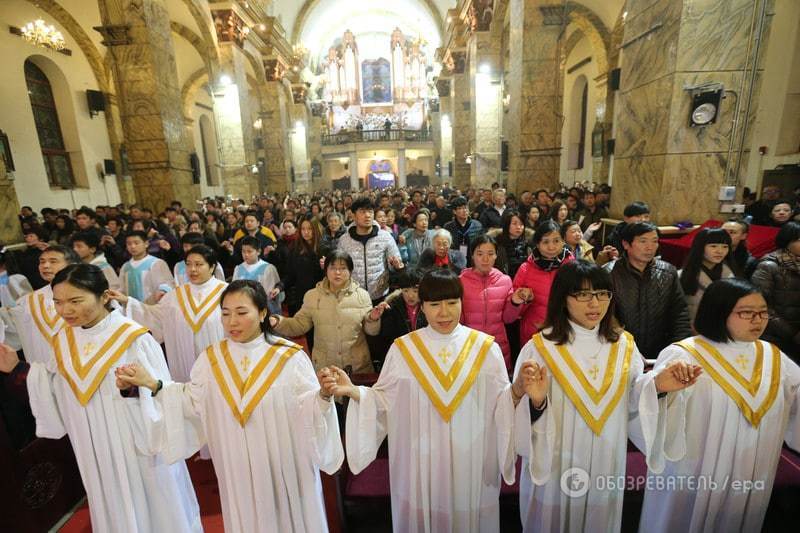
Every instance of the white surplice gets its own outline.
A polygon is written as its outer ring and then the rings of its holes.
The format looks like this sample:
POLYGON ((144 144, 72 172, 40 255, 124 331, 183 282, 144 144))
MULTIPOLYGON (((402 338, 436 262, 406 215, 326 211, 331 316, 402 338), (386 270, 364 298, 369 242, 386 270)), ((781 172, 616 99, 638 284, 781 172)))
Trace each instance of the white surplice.
POLYGON ((19 339, 27 361, 45 363, 49 361, 52 355, 52 338, 65 324, 62 318, 56 313, 51 286, 49 284, 20 298, 15 307, 9 308, 9 312, 15 324, 19 339))
POLYGON ((680 342, 694 349, 700 357, 677 345, 668 346, 660 353, 653 374, 657 374, 672 360, 682 360, 703 366, 704 371, 695 385, 685 390, 687 399, 685 419, 674 431, 685 444, 686 452, 683 457, 670 457, 661 476, 649 471, 640 525, 640 531, 696 531, 743 532, 760 531, 769 502, 783 441, 796 450, 800 449, 800 407, 798 397, 800 382, 800 368, 771 344, 761 341, 750 343, 736 342, 718 343, 698 335, 680 342))
POLYGON ((158 379, 169 381, 169 374, 160 348, 143 327, 115 311, 93 327, 85 329, 65 326, 54 339, 54 349, 47 363, 33 363, 26 378, 32 412, 36 418, 36 432, 39 437, 56 438, 69 435, 87 495, 93 530, 99 532, 187 532, 202 531, 199 509, 185 463, 169 465, 147 444, 144 421, 155 415, 154 399, 149 392, 142 392, 140 397, 124 398, 115 384, 114 368, 124 364, 139 363, 158 379))
POLYGON ((349 468, 357 474, 373 461, 383 440, 388 435, 393 529, 404 532, 490 532, 499 530, 499 493, 502 477, 509 483, 514 483, 513 414, 514 409, 509 380, 501 350, 491 337, 459 324, 451 334, 439 334, 429 326, 398 338, 390 349, 376 384, 372 388, 360 387, 360 401, 350 401, 346 421, 346 448, 349 468))
POLYGON ((167 293, 171 292, 175 287, 175 281, 170 270, 168 264, 163 260, 149 255, 140 260, 131 259, 122 265, 120 271, 119 278, 121 285, 121 292, 129 296, 136 296, 131 294, 132 286, 129 286, 129 270, 139 267, 145 261, 151 262, 150 266, 140 273, 141 277, 140 283, 143 294, 142 296, 144 303, 151 304, 156 303, 156 292, 161 291, 167 293))
POLYGON ((515 376, 523 362, 530 360, 547 367, 549 384, 548 404, 543 414, 532 425, 530 419, 530 401, 521 401, 516 409, 515 438, 518 453, 524 458, 520 483, 520 512, 524 530, 530 532, 581 532, 620 531, 624 488, 620 478, 625 475, 629 432, 645 436, 639 439, 650 464, 662 469, 665 440, 665 432, 669 420, 682 414, 677 405, 679 395, 671 395, 659 400, 654 382, 642 382, 643 360, 630 334, 624 332, 615 344, 598 337, 597 329, 589 330, 570 321, 574 334, 573 342, 559 347, 539 333, 523 347, 516 365, 515 376), (606 478, 617 486, 609 490, 606 478))
POLYGON ((107 261, 105 255, 101 252, 92 259, 89 263, 101 268, 108 282, 110 290, 123 291, 122 282, 115 270, 107 261))
POLYGON ((168 460, 178 460, 189 456, 207 441, 219 483, 225 531, 235 532, 327 532, 327 526, 319 470, 332 474, 341 466, 344 456, 336 413, 331 401, 323 401, 319 396, 319 385, 310 359, 300 346, 276 337, 267 342, 262 335, 255 340, 243 345, 226 339, 214 344, 201 354, 192 370, 190 383, 170 383, 157 398, 163 416, 153 425, 160 428, 152 431, 155 447, 163 450, 168 460))
POLYGON ((0 329, 4 329, 3 342, 9 345, 15 350, 20 350, 22 346, 18 333, 16 323, 12 317, 10 309, 17 306, 17 301, 25 295, 33 292, 33 288, 25 277, 19 274, 13 274, 9 275, 7 271, 0 272, 0 323, 0 329))
POLYGON ((157 304, 151 305, 144 304, 133 298, 129 298, 126 308, 127 315, 150 329, 155 339, 165 344, 167 358, 171 375, 178 382, 189 382, 191 369, 200 353, 211 344, 224 338, 224 332, 221 320, 220 297, 227 284, 213 277, 202 284, 185 284, 166 294, 157 304))

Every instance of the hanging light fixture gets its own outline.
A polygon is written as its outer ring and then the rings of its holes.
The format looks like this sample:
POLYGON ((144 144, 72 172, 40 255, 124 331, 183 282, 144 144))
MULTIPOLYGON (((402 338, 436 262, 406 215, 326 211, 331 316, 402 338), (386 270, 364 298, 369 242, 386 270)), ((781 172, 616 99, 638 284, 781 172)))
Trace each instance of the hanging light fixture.
POLYGON ((34 45, 59 51, 64 49, 66 45, 64 38, 61 32, 57 30, 54 25, 47 25, 43 19, 38 19, 24 25, 21 29, 21 34, 24 39, 34 45))

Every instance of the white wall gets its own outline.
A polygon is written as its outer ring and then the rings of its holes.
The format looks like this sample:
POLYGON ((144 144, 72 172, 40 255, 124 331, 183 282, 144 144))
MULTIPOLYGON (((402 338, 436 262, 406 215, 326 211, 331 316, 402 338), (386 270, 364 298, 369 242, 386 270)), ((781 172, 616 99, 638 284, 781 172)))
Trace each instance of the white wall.
MULTIPOLYGON (((31 205, 37 212, 43 207, 70 208, 86 205, 93 207, 99 204, 117 204, 120 200, 115 178, 111 175, 101 180, 96 166, 112 156, 105 119, 102 113, 93 119, 89 116, 85 90, 99 90, 91 68, 77 45, 68 33, 43 12, 21 0, 6 0, 0 13, 0 51, 0 72, 4 73, 0 87, 0 128, 8 135, 16 169, 15 174, 17 195, 20 205, 31 205), (53 189, 49 186, 27 91, 24 73, 24 61, 35 54, 37 62, 59 70, 67 88, 56 100, 66 147, 70 154, 76 181, 84 180, 85 186, 71 190, 53 189), (73 52, 71 56, 32 46, 19 37, 8 32, 8 26, 20 26, 41 17, 49 24, 53 24, 64 35, 69 49, 73 52)), ((55 92, 57 85, 51 80, 55 92)))

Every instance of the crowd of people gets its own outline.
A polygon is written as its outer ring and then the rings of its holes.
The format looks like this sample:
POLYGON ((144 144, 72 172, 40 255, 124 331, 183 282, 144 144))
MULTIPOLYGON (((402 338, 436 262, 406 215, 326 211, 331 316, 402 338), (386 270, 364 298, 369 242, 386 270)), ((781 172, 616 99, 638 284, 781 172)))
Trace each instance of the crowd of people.
POLYGON ((157 213, 137 205, 19 212, 25 247, 0 247, 0 362, 3 416, 15 445, 22 446, 34 436, 70 436, 86 487, 93 524, 100 531, 194 531, 200 527, 197 503, 182 460, 195 454, 215 460, 226 530, 259 531, 268 513, 277 530, 321 531, 326 525, 318 471, 335 472, 346 457, 355 474, 371 463, 385 437, 389 439, 393 525, 399 531, 492 531, 498 528, 500 479, 513 484, 515 459, 521 456, 520 509, 525 530, 619 530, 624 492, 591 487, 577 499, 564 494, 562 473, 581 468, 590 478, 624 475, 628 438, 647 456, 648 477, 704 475, 713 480, 732 475, 763 482, 768 491, 710 497, 703 489, 668 491, 647 487, 641 522, 645 530, 757 530, 764 519, 781 444, 800 447, 800 404, 800 196, 784 199, 769 186, 744 216, 698 232, 683 265, 673 265, 659 258, 659 231, 643 201, 624 206, 622 222, 607 228, 611 187, 593 184, 508 194, 501 186, 460 191, 447 184, 433 187, 255 197, 251 202, 211 197, 190 208, 176 201, 157 213), (756 260, 746 249, 751 223, 778 227, 773 251, 756 260), (354 387, 351 375, 377 376, 373 387, 354 387), (346 423, 344 447, 338 431, 346 423))

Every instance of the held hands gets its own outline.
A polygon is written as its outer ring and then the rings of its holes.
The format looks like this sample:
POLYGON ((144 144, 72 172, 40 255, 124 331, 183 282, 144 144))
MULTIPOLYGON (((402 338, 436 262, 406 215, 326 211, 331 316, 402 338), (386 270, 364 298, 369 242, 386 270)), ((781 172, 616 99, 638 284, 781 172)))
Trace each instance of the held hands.
POLYGON ((619 257, 619 251, 614 247, 610 245, 605 245, 601 253, 604 253, 608 255, 611 259, 615 259, 619 257))
POLYGON ((549 387, 549 383, 547 379, 547 370, 545 366, 541 366, 531 360, 527 360, 521 365, 520 370, 512 385, 512 392, 515 398, 519 398, 525 394, 529 397, 534 407, 541 408, 545 401, 549 387))
POLYGON ((656 388, 658 393, 663 393, 679 391, 694 384, 702 373, 702 367, 698 365, 694 365, 683 361, 673 361, 660 371, 655 380, 656 388))
POLYGON ((388 305, 385 301, 380 303, 371 310, 369 314, 369 319, 374 322, 380 319, 382 315, 386 310, 390 308, 389 303, 388 305))
POLYGON ((8 373, 12 372, 19 362, 20 361, 16 351, 11 347, 5 344, 0 344, 0 372, 8 373))
POLYGON ((353 385, 347 373, 335 366, 330 366, 321 370, 320 375, 325 371, 328 372, 320 378, 320 384, 322 388, 321 394, 328 396, 334 396, 338 397, 347 396, 357 401, 360 399, 358 388, 353 385))
POLYGON ((115 370, 116 386, 121 390, 125 390, 133 386, 140 387, 145 387, 155 392, 158 386, 158 382, 151 376, 147 370, 137 363, 119 366, 115 370))
POLYGON ((530 288, 524 287, 520 287, 515 290, 512 295, 512 301, 515 305, 519 305, 529 303, 533 300, 533 294, 530 288))

